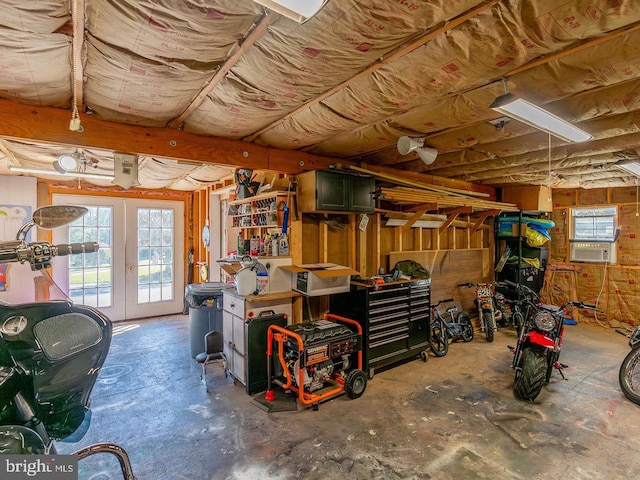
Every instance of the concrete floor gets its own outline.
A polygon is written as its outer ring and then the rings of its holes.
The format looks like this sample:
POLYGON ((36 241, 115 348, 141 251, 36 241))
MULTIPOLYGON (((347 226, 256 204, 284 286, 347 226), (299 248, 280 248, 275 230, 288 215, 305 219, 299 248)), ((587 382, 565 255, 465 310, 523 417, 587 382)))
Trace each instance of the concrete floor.
MULTIPOLYGON (((446 357, 429 357, 427 364, 417 359, 377 373, 360 399, 352 400, 343 395, 320 405, 319 412, 299 407, 293 412, 266 413, 255 405, 242 387, 225 378, 220 365, 210 367, 208 394, 199 379, 199 368, 189 354, 188 315, 117 324, 111 351, 94 390, 92 426, 80 444, 58 444, 61 454, 92 442, 105 441, 121 444, 129 453, 139 480, 190 479, 422 479, 532 479, 539 480, 640 478, 640 408, 625 399, 618 387, 618 368, 628 349, 625 337, 595 325, 567 326, 561 361, 569 364, 564 382, 557 374, 533 404, 517 400, 512 393, 511 354, 505 346, 516 342, 514 329, 502 329, 490 345, 478 332, 472 343, 453 343, 446 357)), ((80 479, 102 480, 118 478, 114 459, 95 457, 80 462, 80 479)))

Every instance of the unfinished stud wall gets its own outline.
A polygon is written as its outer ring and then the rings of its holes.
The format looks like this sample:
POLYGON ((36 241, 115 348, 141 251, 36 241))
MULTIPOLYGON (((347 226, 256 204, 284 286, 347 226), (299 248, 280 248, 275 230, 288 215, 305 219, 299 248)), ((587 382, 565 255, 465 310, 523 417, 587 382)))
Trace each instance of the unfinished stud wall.
POLYGON ((639 207, 636 187, 620 187, 583 190, 567 190, 561 189, 553 191, 553 211, 550 218, 555 222, 555 226, 551 231, 552 238, 549 247, 550 256, 548 273, 543 291, 545 300, 556 305, 571 299, 597 304, 601 313, 594 313, 590 311, 580 311, 577 315, 579 321, 595 322, 616 328, 627 325, 636 325, 640 323, 640 292, 638 287, 640 280, 640 216, 636 216, 639 207), (614 205, 618 207, 618 225, 622 228, 617 244, 617 265, 569 262, 570 212, 571 207, 607 206, 614 205))

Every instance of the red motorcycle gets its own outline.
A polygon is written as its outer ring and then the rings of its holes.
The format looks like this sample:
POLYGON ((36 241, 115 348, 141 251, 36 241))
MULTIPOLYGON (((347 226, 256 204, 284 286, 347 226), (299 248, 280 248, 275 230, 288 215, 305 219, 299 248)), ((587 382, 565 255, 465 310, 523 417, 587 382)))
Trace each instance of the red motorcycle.
POLYGON ((529 314, 525 319, 516 347, 508 347, 515 355, 511 366, 516 371, 513 387, 515 395, 524 400, 534 401, 540 393, 544 385, 549 382, 555 368, 565 380, 562 369, 569 366, 558 362, 563 341, 565 312, 567 307, 596 310, 596 306, 578 301, 571 301, 564 303, 561 307, 540 304, 538 297, 532 290, 512 282, 506 282, 512 287, 518 290, 523 302, 527 303, 529 314))

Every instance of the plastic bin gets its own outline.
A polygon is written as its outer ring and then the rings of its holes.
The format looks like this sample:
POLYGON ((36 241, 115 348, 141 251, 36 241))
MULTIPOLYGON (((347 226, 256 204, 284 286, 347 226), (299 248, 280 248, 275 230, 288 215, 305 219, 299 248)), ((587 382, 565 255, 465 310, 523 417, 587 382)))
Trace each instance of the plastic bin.
POLYGON ((221 333, 223 332, 222 319, 222 291, 227 286, 225 283, 209 282, 207 283, 188 284, 185 289, 185 301, 189 307, 189 328, 191 356, 194 358, 200 353, 204 352, 204 335, 210 331, 215 330, 221 333))

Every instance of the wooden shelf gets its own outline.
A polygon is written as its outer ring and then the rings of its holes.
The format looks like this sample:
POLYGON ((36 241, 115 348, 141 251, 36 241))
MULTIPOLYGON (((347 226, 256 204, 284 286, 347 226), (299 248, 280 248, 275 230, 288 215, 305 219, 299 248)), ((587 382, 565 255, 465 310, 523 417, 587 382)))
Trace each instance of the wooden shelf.
POLYGON ((281 202, 285 202, 296 194, 293 192, 277 191, 275 192, 268 192, 244 199, 231 201, 228 203, 230 207, 235 207, 235 212, 228 215, 232 220, 232 227, 243 229, 273 229, 282 227, 284 219, 284 213, 280 206, 281 202))
POLYGON ((273 192, 267 192, 243 199, 239 199, 227 202, 230 205, 240 205, 266 199, 270 199, 274 197, 293 197, 295 194, 295 192, 279 191, 273 192))

